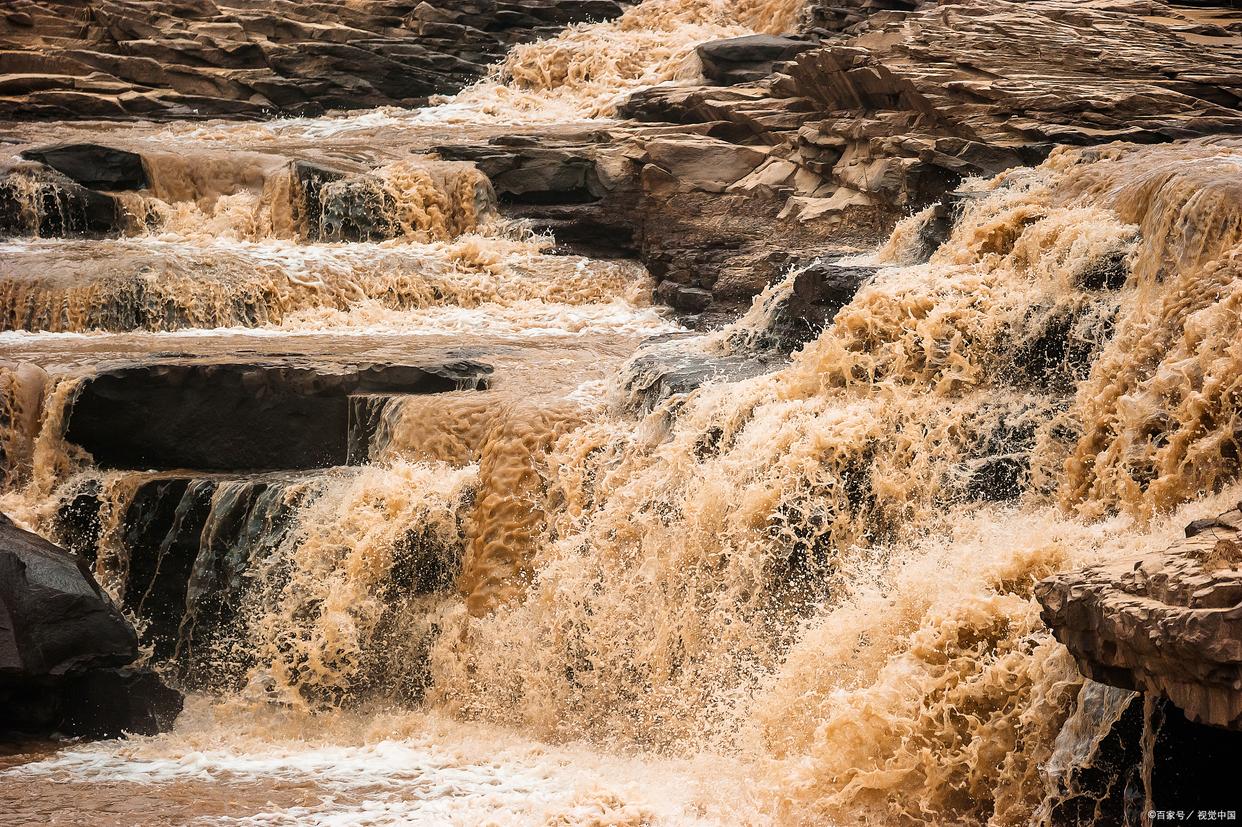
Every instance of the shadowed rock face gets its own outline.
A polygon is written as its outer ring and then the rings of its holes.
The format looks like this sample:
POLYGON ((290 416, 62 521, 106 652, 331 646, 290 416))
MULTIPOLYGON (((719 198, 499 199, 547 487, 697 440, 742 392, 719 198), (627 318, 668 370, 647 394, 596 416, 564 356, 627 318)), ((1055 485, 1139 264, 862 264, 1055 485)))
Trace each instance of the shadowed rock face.
POLYGON ((424 104, 429 95, 456 91, 476 79, 513 44, 548 35, 573 22, 619 16, 623 4, 611 0, 439 0, 435 2, 297 3, 284 0, 158 0, 11 0, 0 12, 0 116, 12 118, 141 118, 256 117, 272 114, 315 114, 326 110, 424 104))
POLYGON ((1194 721, 1242 730, 1242 511, 1235 509, 1214 519, 1197 521, 1186 527, 1187 538, 1164 552, 1057 574, 1036 586, 1046 623, 1075 656, 1083 673, 1095 680, 1123 688, 1139 690, 1168 698, 1194 721))
POLYGON ((351 438, 351 394, 431 393, 487 386, 490 366, 468 361, 443 365, 372 365, 350 370, 324 370, 280 364, 168 364, 127 367, 101 373, 87 380, 76 395, 65 432, 68 439, 89 451, 100 466, 119 468, 184 468, 226 470, 318 468, 347 463, 351 438))
POLYGON ((139 657, 138 637, 118 609, 100 589, 82 560, 16 525, 0 513, 0 703, 6 711, 0 722, 0 737, 12 733, 43 733, 57 731, 94 737, 107 737, 129 732, 152 734, 171 725, 181 707, 181 695, 167 688, 149 671, 122 668, 139 657))

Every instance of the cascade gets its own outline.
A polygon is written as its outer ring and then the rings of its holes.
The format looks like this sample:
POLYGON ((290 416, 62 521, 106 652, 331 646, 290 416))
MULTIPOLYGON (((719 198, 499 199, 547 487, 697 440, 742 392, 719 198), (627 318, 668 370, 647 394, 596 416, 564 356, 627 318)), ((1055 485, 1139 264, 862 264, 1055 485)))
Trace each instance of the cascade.
MULTIPOLYGON (((1111 686, 1084 678, 1079 653, 1049 629, 1040 582, 1070 570, 1163 552, 1190 521, 1234 509, 1241 499, 1242 138, 1175 134, 1177 141, 1044 146, 1041 161, 961 177, 927 203, 902 200, 883 235, 764 260, 781 273, 725 319, 710 285, 675 283, 682 313, 653 305, 652 226, 590 255, 572 232, 607 226, 600 214, 641 203, 635 213, 685 197, 690 177, 657 165, 671 121, 638 138, 619 113, 633 93, 702 81, 698 46, 707 41, 786 33, 824 14, 787 0, 650 0, 629 5, 612 20, 574 24, 512 48, 490 75, 434 107, 255 123, 197 122, 103 126, 94 140, 131 178, 88 183, 26 136, 0 171, 0 512, 78 556, 135 629, 143 663, 187 695, 185 711, 170 732, 98 744, 53 745, 42 756, 0 757, 0 804, 53 796, 58 784, 81 785, 68 810, 90 813, 90 795, 141 821, 122 799, 137 777, 152 800, 210 822, 243 812, 255 823, 1118 824, 1170 797, 1169 742, 1201 737, 1205 755, 1228 755, 1237 734, 1201 723, 1140 686, 1111 686)), ((723 86, 682 112, 711 110, 681 124, 700 139, 739 135, 767 115, 726 123, 717 107, 774 98, 805 71, 779 61, 760 89, 723 86)), ((702 192, 742 205, 744 198, 810 197, 772 171, 792 143, 765 145, 759 131, 738 143, 763 160, 702 192)), ((880 49, 890 35, 816 30, 826 48, 880 49)), ((858 157, 857 176, 885 175, 891 158, 858 157)), ((764 220, 802 222, 782 202, 764 220)))

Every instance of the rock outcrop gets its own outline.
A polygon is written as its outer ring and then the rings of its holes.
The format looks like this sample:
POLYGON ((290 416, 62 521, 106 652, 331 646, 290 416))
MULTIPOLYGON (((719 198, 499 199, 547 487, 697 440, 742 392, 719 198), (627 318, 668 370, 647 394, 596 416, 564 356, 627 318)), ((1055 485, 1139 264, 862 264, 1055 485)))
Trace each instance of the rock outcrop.
POLYGON ((0 514, 0 702, 5 709, 0 735, 61 733, 94 737, 111 737, 126 733, 152 734, 170 726, 182 707, 180 694, 166 687, 148 670, 127 668, 139 655, 137 634, 105 593, 99 588, 82 560, 33 534, 16 527, 6 516, 0 514))
MULTIPOLYGON (((1106 2, 965 0, 953 3, 875 2, 812 5, 806 14, 822 42, 774 62, 768 79, 729 86, 661 86, 635 93, 620 111, 630 119, 683 125, 686 135, 640 140, 648 156, 634 156, 641 167, 642 251, 656 277, 711 291, 719 302, 754 294, 811 236, 874 241, 901 215, 934 203, 967 176, 992 175, 1011 167, 1037 163, 1057 144, 1085 145, 1121 140, 1146 143, 1242 131, 1242 22, 1225 10, 1186 12, 1149 0, 1106 2), (720 158, 730 180, 709 179, 691 159, 697 149, 700 159, 720 158), (733 176, 746 148, 763 153, 749 171, 733 176), (679 142, 674 164, 659 155, 659 141, 679 142)), ((730 42, 700 47, 708 57, 730 42)), ((708 75, 732 80, 713 68, 708 75)))
POLYGON ((569 23, 617 17, 624 6, 615 0, 437 0, 430 2, 303 3, 242 0, 11 0, 0 13, 0 118, 146 118, 259 117, 281 114, 314 114, 333 109, 423 105, 430 95, 453 92, 474 81, 512 45, 554 33, 569 23))
POLYGON ((351 447, 367 444, 365 407, 377 396, 487 388, 492 367, 476 361, 429 365, 364 365, 356 368, 322 367, 278 363, 177 363, 130 366, 100 373, 85 380, 77 391, 67 418, 66 438, 90 452, 99 466, 130 469, 175 468, 222 470, 304 469, 342 465, 348 461, 351 447))
POLYGON ((1115 561, 1055 575, 1039 584, 1036 592, 1044 608, 1043 617, 1058 639, 1070 649, 1084 674, 1099 682, 1166 697, 1194 721, 1242 730, 1242 511, 1235 509, 1213 519, 1195 521, 1186 528, 1187 537, 1164 552, 1115 561))

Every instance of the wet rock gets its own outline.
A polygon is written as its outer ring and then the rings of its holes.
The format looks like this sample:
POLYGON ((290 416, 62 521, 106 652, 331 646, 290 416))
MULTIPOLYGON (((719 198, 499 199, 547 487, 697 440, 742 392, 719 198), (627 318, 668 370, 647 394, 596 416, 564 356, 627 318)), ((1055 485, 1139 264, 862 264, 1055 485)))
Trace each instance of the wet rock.
MULTIPOLYGON (((1041 162, 1057 143, 1084 145, 1119 140, 1157 141, 1242 131, 1234 39, 1191 36, 1195 21, 1163 3, 1102 7, 1060 0, 1029 4, 990 0, 944 3, 859 0, 840 4, 811 3, 802 16, 812 28, 836 33, 784 60, 771 76, 731 86, 664 86, 638 91, 621 108, 621 114, 650 126, 676 124, 691 135, 675 136, 664 125, 655 140, 701 146, 707 160, 714 140, 766 152, 764 161, 713 197, 718 184, 707 174, 679 176, 654 160, 645 171, 639 210, 642 257, 656 276, 712 291, 717 301, 748 299, 772 280, 754 264, 777 253, 798 254, 825 237, 857 241, 860 248, 877 242, 899 218, 935 204, 912 258, 925 261, 949 235, 962 200, 956 189, 963 179, 1041 162)), ((1114 289, 1125 280, 1120 255, 1080 275, 1087 289, 1114 289)))
POLYGON ((670 281, 664 281, 657 288, 656 293, 657 297, 661 302, 678 310, 688 313, 699 313, 705 310, 712 303, 713 297, 710 291, 699 288, 689 287, 670 281))
POLYGON ((139 657, 137 634, 105 593, 99 588, 82 560, 31 533, 19 529, 6 517, 0 514, 0 702, 7 708, 0 734, 61 732, 90 737, 110 737, 126 732, 153 733, 171 725, 180 710, 181 694, 168 689, 149 671, 123 669, 139 657))
POLYGON ((172 728, 183 707, 183 695, 168 686, 150 669, 121 668, 91 671, 67 683, 61 694, 62 713, 61 730, 76 736, 91 738, 109 738, 124 735, 153 735, 172 728))
POLYGON ((111 196, 85 187, 50 169, 40 170, 18 169, 0 177, 0 236, 79 237, 106 237, 120 234, 124 227, 123 214, 116 200, 111 196))
POLYGON ((57 146, 41 147, 23 151, 21 157, 47 165, 86 188, 111 191, 141 189, 147 187, 147 176, 140 156, 135 153, 95 144, 70 144, 57 146))
POLYGON ((702 63, 704 75, 709 79, 723 85, 729 85, 760 80, 771 74, 775 63, 789 59, 815 45, 813 41, 800 38, 757 34, 704 43, 695 48, 702 63))
POLYGON ((430 393, 487 387, 491 366, 465 361, 439 365, 372 365, 349 369, 318 369, 281 363, 227 364, 179 363, 134 366, 103 372, 85 381, 75 398, 67 421, 66 438, 91 452, 99 466, 117 468, 184 468, 217 470, 301 469, 345 464, 349 455, 349 396, 355 393, 430 393))
POLYGON ((1123 287, 1130 275, 1129 259, 1129 249, 1120 249, 1109 253, 1089 263, 1076 275, 1076 279, 1082 287, 1092 290, 1116 290, 1123 287))
POLYGON ((817 338, 832 321, 839 310, 851 302, 858 290, 874 276, 879 268, 859 265, 844 265, 836 262, 818 261, 801 269, 794 277, 792 286, 787 293, 781 294, 770 312, 766 338, 776 347, 787 352, 817 338))
POLYGON ((659 337, 647 344, 629 364, 624 388, 632 406, 640 410, 651 410, 661 401, 675 395, 690 393, 708 382, 721 381, 727 382, 738 381, 778 370, 787 364, 787 359, 778 354, 716 354, 703 349, 699 338, 678 336, 659 337))
POLYGON ((111 601, 98 587, 83 562, 34 534, 18 528, 8 518, 0 515, 0 602, 4 611, 0 631, 0 682, 62 676, 92 669, 124 666, 138 656, 136 635, 111 601))
POLYGON ((394 221, 395 201, 381 180, 373 176, 358 176, 349 179, 326 181, 321 184, 317 225, 313 234, 318 240, 354 242, 390 239, 397 233, 394 221))
POLYGON ((1242 745, 1242 734, 1190 721, 1175 705, 1156 697, 1146 710, 1143 695, 1087 680, 1080 691, 1076 709, 1055 741, 1054 752, 1044 767, 1049 783, 1049 825, 1142 825, 1146 809, 1189 812, 1199 809, 1202 801, 1231 801, 1236 783, 1232 757, 1242 745))
POLYGON ((1201 523, 1187 527, 1188 537, 1162 552, 1135 556, 1056 575, 1038 584, 1036 590, 1046 623, 1073 654, 1084 674, 1096 681, 1166 697, 1193 721, 1242 731, 1242 619, 1237 610, 1242 601, 1242 538, 1235 526, 1242 525, 1242 513, 1235 509, 1220 516, 1212 526, 1201 523))

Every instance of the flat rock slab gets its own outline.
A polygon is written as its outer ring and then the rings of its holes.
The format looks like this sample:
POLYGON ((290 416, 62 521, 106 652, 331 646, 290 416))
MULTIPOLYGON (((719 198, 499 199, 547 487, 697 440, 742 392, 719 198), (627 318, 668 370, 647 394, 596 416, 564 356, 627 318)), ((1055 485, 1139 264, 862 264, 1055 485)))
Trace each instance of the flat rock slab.
POLYGON ((82 381, 67 418, 66 439, 88 450, 102 467, 140 469, 262 470, 315 468, 346 464, 349 454, 351 395, 432 393, 486 388, 491 366, 469 360, 436 365, 373 365, 313 368, 276 362, 143 364, 104 371, 82 381))
POLYGON ((1242 731, 1242 511, 1234 509, 1213 519, 1189 524, 1186 539, 1161 552, 1060 573, 1039 583, 1035 591, 1042 604, 1044 620, 1075 657, 1084 674, 1099 682, 1165 696, 1195 721, 1242 731))

